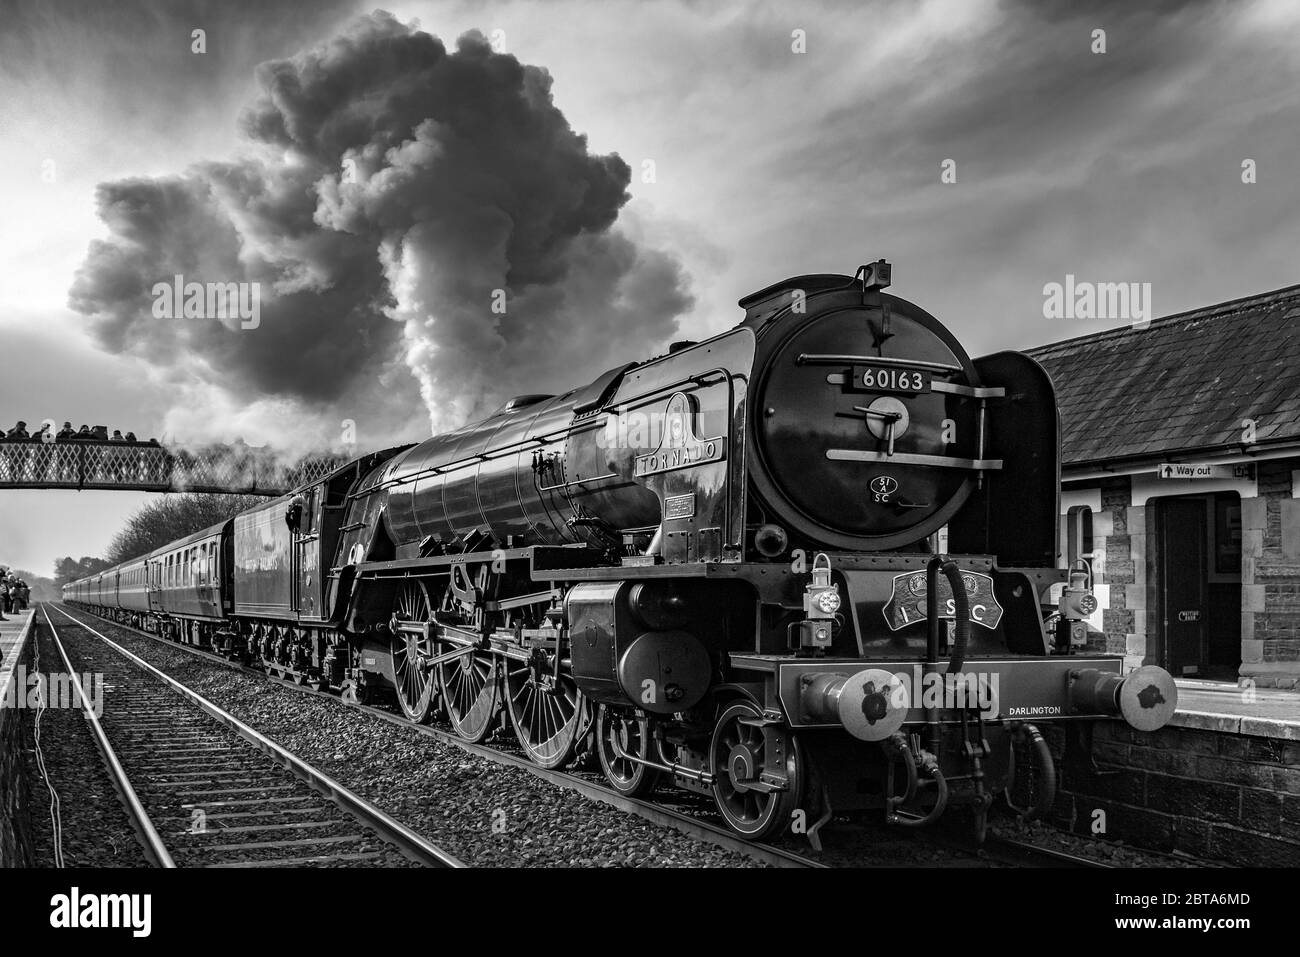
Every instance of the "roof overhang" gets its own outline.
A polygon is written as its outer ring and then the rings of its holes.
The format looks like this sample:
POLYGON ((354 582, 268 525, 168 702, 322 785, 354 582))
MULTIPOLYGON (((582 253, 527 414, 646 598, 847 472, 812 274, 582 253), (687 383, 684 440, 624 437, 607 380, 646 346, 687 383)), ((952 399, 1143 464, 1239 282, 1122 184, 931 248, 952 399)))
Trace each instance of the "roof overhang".
POLYGON ((1300 439, 1288 437, 1284 440, 1246 445, 1236 444, 1176 450, 1105 460, 1062 465, 1062 483, 1092 481, 1113 477, 1148 473, 1167 463, 1244 464, 1296 457, 1300 457, 1300 439))

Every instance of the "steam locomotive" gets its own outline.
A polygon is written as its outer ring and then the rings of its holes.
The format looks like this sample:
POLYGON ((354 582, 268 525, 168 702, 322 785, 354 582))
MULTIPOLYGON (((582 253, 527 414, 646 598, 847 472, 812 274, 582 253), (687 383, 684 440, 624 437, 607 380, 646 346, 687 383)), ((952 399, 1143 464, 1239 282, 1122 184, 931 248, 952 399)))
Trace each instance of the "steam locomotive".
POLYGON ((742 298, 740 325, 707 341, 676 343, 666 355, 615 368, 565 395, 519 395, 490 417, 420 443, 363 455, 315 484, 65 588, 65 601, 263 666, 268 672, 363 702, 389 695, 415 723, 442 713, 460 737, 479 742, 508 721, 529 759, 547 768, 593 757, 614 789, 633 796, 667 785, 711 796, 727 826, 754 840, 769 838, 800 820, 811 835, 835 812, 877 810, 901 826, 924 825, 960 807, 982 835, 988 808, 1016 777, 1016 751, 1032 755, 1041 812, 1055 786, 1051 756, 1033 722, 1122 719, 1147 732, 1163 726, 1177 705, 1169 674, 1149 665, 1124 675, 1121 657, 1086 654, 1083 619, 1097 607, 1082 573, 1074 574, 1054 607, 1048 592, 1068 579, 1058 564, 1059 425, 1052 383, 1033 359, 1011 351, 972 360, 942 323, 912 302, 887 294, 891 267, 882 259, 847 275, 804 275, 742 298))

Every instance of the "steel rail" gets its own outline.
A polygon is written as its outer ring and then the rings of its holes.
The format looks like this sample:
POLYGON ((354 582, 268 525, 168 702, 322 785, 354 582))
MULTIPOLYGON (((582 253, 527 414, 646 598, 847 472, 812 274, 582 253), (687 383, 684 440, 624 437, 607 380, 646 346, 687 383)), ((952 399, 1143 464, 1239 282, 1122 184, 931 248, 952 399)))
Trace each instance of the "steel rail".
POLYGON ((107 637, 87 623, 79 620, 56 605, 56 610, 103 641, 108 646, 191 702, 213 718, 230 728, 263 753, 345 811, 374 829, 411 859, 435 867, 464 868, 463 862, 430 842, 363 798, 207 699, 107 637))
POLYGON ((176 864, 138 796, 90 703, 80 679, 71 662, 45 607, 42 604, 41 610, 50 629, 52 640, 71 679, 76 685, 82 708, 96 743, 104 759, 111 781, 123 804, 129 820, 144 846, 146 855, 156 867, 175 868, 176 864))
POLYGON ((1048 867, 1057 867, 1064 866, 1076 868, 1111 869, 1114 865, 1068 852, 1049 848, 1013 839, 990 835, 981 848, 994 859, 1021 866, 1048 867), (1048 863, 1034 863, 1037 859, 1048 863))

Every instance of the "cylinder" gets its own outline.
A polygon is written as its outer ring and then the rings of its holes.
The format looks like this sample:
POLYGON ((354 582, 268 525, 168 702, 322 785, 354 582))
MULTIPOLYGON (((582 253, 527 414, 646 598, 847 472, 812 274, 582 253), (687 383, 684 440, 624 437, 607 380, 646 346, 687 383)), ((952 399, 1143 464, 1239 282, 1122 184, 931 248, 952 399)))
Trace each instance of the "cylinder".
POLYGON ((850 675, 842 673, 824 673, 805 677, 801 695, 801 701, 804 713, 810 718, 817 721, 839 723, 838 712, 838 701, 841 690, 850 675))
POLYGON ((1086 669, 1077 673, 1070 689, 1071 706, 1077 711, 1113 715, 1120 714, 1119 693, 1125 679, 1114 672, 1104 672, 1097 669, 1086 669))

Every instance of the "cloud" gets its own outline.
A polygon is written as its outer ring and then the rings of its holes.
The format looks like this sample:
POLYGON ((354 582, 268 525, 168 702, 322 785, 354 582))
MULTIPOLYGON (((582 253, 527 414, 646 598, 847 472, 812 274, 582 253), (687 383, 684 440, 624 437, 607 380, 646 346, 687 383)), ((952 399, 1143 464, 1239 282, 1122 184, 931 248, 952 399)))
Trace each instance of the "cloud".
POLYGON ((467 32, 449 52, 439 39, 378 12, 359 19, 321 46, 257 67, 262 94, 241 115, 242 154, 235 159, 199 163, 174 176, 124 179, 100 185, 96 202, 110 236, 93 242, 70 290, 70 305, 87 316, 97 344, 110 352, 143 356, 188 394, 275 411, 260 420, 266 425, 299 415, 304 428, 335 429, 340 416, 363 421, 377 438, 406 432, 416 390, 435 431, 484 413, 513 393, 573 387, 617 361, 639 358, 674 335, 679 315, 692 305, 681 266, 670 254, 639 241, 617 224, 632 172, 618 155, 593 155, 553 102, 548 71, 494 51, 481 33, 467 32), (261 291, 261 323, 256 329, 240 329, 238 320, 156 319, 151 289, 177 275, 194 282, 257 282, 261 291))

